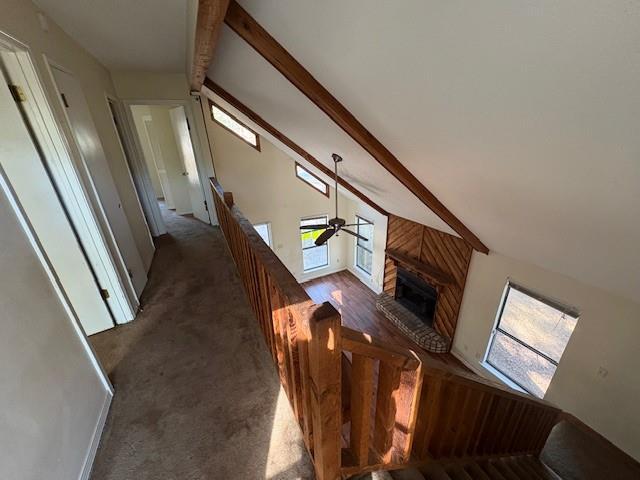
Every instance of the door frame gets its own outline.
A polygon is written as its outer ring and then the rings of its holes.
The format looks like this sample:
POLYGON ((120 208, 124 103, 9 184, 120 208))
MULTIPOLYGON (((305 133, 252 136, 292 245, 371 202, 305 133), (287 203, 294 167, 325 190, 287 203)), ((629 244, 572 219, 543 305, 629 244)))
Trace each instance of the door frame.
POLYGON ((162 217, 158 203, 154 193, 149 174, 143 159, 143 154, 140 146, 137 141, 137 136, 130 123, 127 114, 127 109, 121 100, 105 92, 105 97, 108 109, 112 104, 115 108, 116 117, 123 129, 124 139, 120 138, 116 125, 114 124, 120 140, 123 153, 127 159, 127 164, 129 168, 129 172, 136 189, 138 200, 145 215, 150 234, 150 239, 153 246, 152 237, 156 237, 167 233, 166 226, 162 217))
MULTIPOLYGON (((215 218, 212 210, 214 203, 211 189, 208 188, 209 180, 205 173, 207 170, 204 157, 201 150, 201 140, 190 101, 184 99, 168 100, 128 99, 123 101, 130 126, 134 125, 133 115, 131 108, 133 106, 157 105, 166 106, 184 107, 185 114, 191 128, 189 131, 192 145, 196 160, 196 164, 200 185, 202 189, 203 197, 206 202, 209 219, 209 223, 213 224, 215 218)), ((142 151, 139 141, 136 135, 137 148, 142 151)), ((149 183, 150 192, 153 197, 153 190, 149 183)), ((146 165, 144 167, 146 171, 146 165)))
MULTIPOLYGON (((77 170, 77 165, 86 166, 81 158, 79 163, 74 162, 75 155, 53 109, 48 95, 42 83, 40 73, 32 59, 30 48, 26 44, 0 31, 0 47, 14 55, 21 69, 20 76, 36 108, 25 108, 25 112, 34 134, 42 148, 45 165, 50 175, 50 179, 66 210, 66 216, 79 237, 78 229, 82 229, 84 241, 80 242, 87 256, 91 256, 93 262, 86 261, 92 269, 92 262, 102 267, 108 284, 101 287, 109 289, 111 301, 107 302, 116 323, 124 323, 130 321, 135 317, 139 304, 136 297, 128 294, 128 286, 133 292, 133 286, 124 284, 118 268, 110 249, 103 229, 91 202, 87 188, 77 170)), ((47 58, 43 55, 47 65, 47 58)))

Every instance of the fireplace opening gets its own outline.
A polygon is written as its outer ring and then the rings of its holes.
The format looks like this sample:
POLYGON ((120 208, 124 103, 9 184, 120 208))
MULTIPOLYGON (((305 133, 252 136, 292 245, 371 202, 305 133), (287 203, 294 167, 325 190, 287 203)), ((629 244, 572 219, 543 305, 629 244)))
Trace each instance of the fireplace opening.
POLYGON ((419 277, 398 265, 395 290, 395 300, 413 313, 429 327, 433 327, 433 321, 435 314, 437 299, 437 290, 419 277))

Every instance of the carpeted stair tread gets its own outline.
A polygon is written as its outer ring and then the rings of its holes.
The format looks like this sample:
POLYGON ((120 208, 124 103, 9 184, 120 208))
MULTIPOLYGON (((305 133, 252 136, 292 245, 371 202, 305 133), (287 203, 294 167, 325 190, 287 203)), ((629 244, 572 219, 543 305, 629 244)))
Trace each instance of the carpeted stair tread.
POLYGON ((363 474, 356 477, 353 477, 349 480, 393 480, 391 473, 387 471, 379 470, 381 471, 376 471, 363 474))
POLYGON ((507 478, 488 461, 484 460, 479 465, 492 480, 510 480, 507 478))
POLYGON ((480 466, 475 462, 469 462, 465 467, 465 469, 474 480, 492 480, 480 466))
POLYGON ((493 465, 502 475, 507 480, 529 480, 528 478, 522 479, 520 477, 503 459, 495 459, 490 461, 493 465))
POLYGON ((407 468, 405 469, 395 470, 390 472, 391 476, 394 480, 425 480, 425 478, 419 470, 415 468, 407 468))
POLYGON ((434 463, 429 464, 425 467, 420 469, 420 470, 425 478, 425 480, 452 480, 443 467, 439 464, 434 462, 434 463))
POLYGON ((541 465, 538 460, 531 457, 526 456, 518 459, 517 463, 520 468, 530 475, 533 480, 550 480, 540 469, 541 465))
POLYGON ((454 464, 444 469, 448 473, 452 480, 474 480, 464 469, 461 464, 454 464))
POLYGON ((503 464, 517 475, 519 479, 536 480, 540 480, 535 473, 530 471, 524 466, 522 461, 523 457, 512 457, 510 458, 506 458, 502 460, 503 464))

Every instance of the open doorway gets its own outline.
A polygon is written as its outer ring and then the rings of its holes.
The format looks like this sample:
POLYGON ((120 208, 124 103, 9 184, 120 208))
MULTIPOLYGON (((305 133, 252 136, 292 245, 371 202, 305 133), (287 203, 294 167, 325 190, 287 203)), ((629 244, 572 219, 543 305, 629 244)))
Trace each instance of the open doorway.
POLYGON ((184 105, 179 103, 165 103, 161 104, 129 104, 129 112, 134 132, 137 137, 144 163, 150 182, 148 188, 162 209, 169 209, 180 215, 191 216, 205 223, 211 223, 207 206, 204 188, 206 184, 199 171, 191 133, 191 127, 184 105))

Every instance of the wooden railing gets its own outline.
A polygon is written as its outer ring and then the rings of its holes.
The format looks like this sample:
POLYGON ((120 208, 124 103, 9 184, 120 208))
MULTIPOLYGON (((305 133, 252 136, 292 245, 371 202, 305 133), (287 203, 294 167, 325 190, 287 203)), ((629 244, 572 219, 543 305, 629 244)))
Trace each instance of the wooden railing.
POLYGON ((396 468, 411 463, 423 463, 435 458, 452 457, 509 455, 519 453, 539 453, 560 412, 557 408, 469 374, 453 370, 411 350, 381 341, 366 334, 342 326, 339 313, 327 302, 321 305, 315 304, 234 204, 232 195, 211 179, 217 217, 281 380, 301 429, 319 480, 333 480, 366 471, 396 468))

